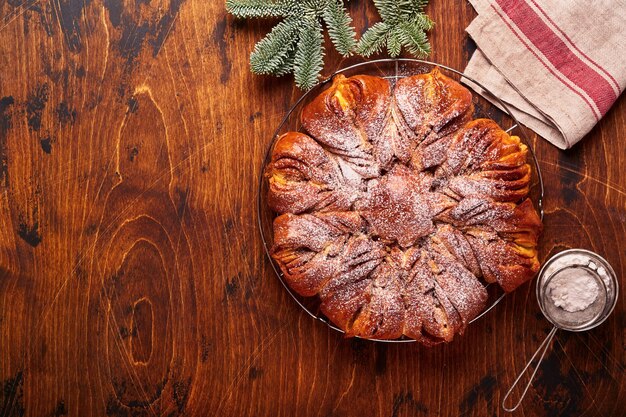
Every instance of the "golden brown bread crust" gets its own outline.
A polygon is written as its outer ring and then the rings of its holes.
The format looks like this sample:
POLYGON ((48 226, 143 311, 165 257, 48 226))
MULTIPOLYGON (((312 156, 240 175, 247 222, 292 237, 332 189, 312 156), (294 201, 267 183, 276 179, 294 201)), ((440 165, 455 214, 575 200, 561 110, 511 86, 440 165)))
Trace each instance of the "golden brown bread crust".
POLYGON ((472 120, 473 109, 471 92, 436 69, 429 73, 403 78, 393 86, 385 79, 371 76, 335 77, 332 85, 304 108, 300 119, 307 134, 290 132, 277 139, 267 171, 270 207, 279 214, 274 223, 274 245, 271 252, 292 289, 304 296, 319 296, 323 313, 349 336, 386 339, 408 336, 428 345, 449 341, 483 310, 488 296, 483 282, 496 283, 508 292, 533 277, 539 267, 536 248, 542 222, 528 197, 531 171, 526 161, 528 148, 489 119, 472 120))

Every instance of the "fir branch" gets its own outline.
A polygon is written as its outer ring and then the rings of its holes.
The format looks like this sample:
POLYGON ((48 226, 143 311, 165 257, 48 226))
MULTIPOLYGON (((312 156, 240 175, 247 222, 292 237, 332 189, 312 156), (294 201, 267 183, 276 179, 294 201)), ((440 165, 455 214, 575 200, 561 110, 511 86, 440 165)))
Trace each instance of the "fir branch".
POLYGON ((401 43, 405 46, 410 53, 419 57, 424 57, 430 54, 431 50, 426 33, 418 21, 413 21, 400 24, 398 27, 399 35, 401 43))
POLYGON ((296 52, 293 66, 296 85, 301 88, 307 90, 316 85, 318 81, 318 76, 322 69, 324 52, 322 26, 317 22, 313 22, 303 27, 300 33, 300 41, 296 52))
POLYGON ((288 55, 284 61, 272 74, 273 75, 278 77, 286 75, 293 72, 295 58, 296 50, 295 44, 292 45, 295 46, 291 49, 288 55))
POLYGON ((286 63, 291 52, 295 47, 297 39, 295 35, 298 33, 298 23, 294 20, 289 19, 281 22, 276 25, 268 35, 256 44, 250 58, 250 64, 252 72, 256 74, 271 74, 277 71, 284 72, 286 63))
POLYGON ((406 3, 406 0, 400 0, 396 1, 392 0, 373 0, 374 3, 383 21, 392 24, 396 23, 400 19, 401 15, 401 9, 402 3, 406 3))
POLYGON ((428 5, 428 1, 430 0, 412 0, 412 6, 414 10, 419 10, 417 11, 423 12, 424 8, 428 5))
POLYGON ((387 42, 387 37, 390 30, 389 26, 383 22, 378 22, 368 29, 362 36, 357 45, 356 51, 360 55, 367 57, 373 54, 380 52, 381 50, 387 42))
POLYGON ((389 55, 393 57, 398 56, 401 52, 402 44, 401 31, 397 29, 390 31, 389 36, 387 40, 387 48, 389 55))
POLYGON ((373 0, 374 3, 382 19, 389 23, 398 23, 413 15, 422 14, 429 0, 373 0))
POLYGON ((366 57, 379 52, 386 43, 388 54, 393 57, 400 56, 402 45, 406 48, 408 52, 419 57, 426 57, 430 52, 430 45, 426 34, 434 25, 433 21, 423 12, 429 0, 374 0, 375 5, 381 17, 385 27, 376 24, 366 31, 357 44, 357 52, 366 57))
POLYGON ((226 0, 226 6, 228 11, 237 17, 246 18, 261 18, 272 17, 283 18, 264 39, 257 43, 250 57, 251 71, 256 74, 270 74, 278 76, 293 72, 298 86, 307 89, 316 84, 323 66, 324 56, 322 22, 326 25, 331 40, 337 51, 344 56, 350 55, 356 47, 355 30, 351 25, 352 21, 345 8, 343 0, 226 0))
POLYGON ((435 23, 430 19, 430 17, 424 14, 419 14, 415 16, 413 20, 418 27, 425 31, 429 31, 430 30, 434 27, 435 23))
POLYGON ((434 24, 423 11, 429 0, 373 0, 382 20, 369 28, 357 42, 351 18, 344 5, 344 0, 226 0, 226 9, 237 18, 283 18, 261 41, 256 44, 250 58, 250 67, 254 74, 270 74, 279 76, 294 72, 296 84, 301 88, 308 89, 316 84, 323 66, 324 48, 323 23, 326 27, 329 37, 337 52, 344 56, 348 56, 355 51, 365 57, 382 51, 385 46, 390 56, 395 57, 400 55, 403 47, 412 54, 422 57, 430 53, 430 46, 426 33, 434 24))
POLYGON ((230 13, 239 18, 254 18, 277 17, 283 16, 289 12, 288 4, 283 0, 274 1, 262 0, 226 0, 226 10, 230 13))
POLYGON ((329 36, 337 51, 344 56, 348 56, 354 51, 356 44, 356 34, 354 28, 351 26, 352 20, 340 1, 330 1, 327 8, 324 10, 323 17, 328 29, 329 36))

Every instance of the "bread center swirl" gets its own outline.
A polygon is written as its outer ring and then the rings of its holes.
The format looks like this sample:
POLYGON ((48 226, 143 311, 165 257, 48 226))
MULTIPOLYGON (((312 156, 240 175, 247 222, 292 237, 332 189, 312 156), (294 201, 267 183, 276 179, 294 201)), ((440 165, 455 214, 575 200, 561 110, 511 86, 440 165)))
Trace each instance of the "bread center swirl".
POLYGON ((381 238, 386 241, 397 242, 400 246, 405 248, 414 244, 419 238, 430 234, 434 231, 433 214, 436 209, 433 205, 433 199, 429 190, 433 181, 433 177, 431 173, 413 171, 402 165, 397 165, 379 179, 368 181, 368 189, 363 198, 355 204, 355 209, 359 211, 369 224, 369 230, 372 236, 381 238))

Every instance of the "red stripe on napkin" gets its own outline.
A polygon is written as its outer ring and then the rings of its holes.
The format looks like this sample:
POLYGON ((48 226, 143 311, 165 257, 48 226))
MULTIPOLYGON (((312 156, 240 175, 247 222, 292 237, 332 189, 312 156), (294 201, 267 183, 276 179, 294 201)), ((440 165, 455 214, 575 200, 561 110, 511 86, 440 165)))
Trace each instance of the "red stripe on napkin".
POLYGON ((615 88, 614 90, 619 94, 620 90, 619 84, 615 78, 607 71, 596 62, 588 56, 582 51, 578 47, 562 29, 553 21, 535 0, 530 0, 535 7, 540 11, 544 18, 558 30, 561 35, 566 41, 570 43, 570 47, 575 49, 579 54, 592 64, 609 79, 610 79, 613 84, 615 88))
POLYGON ((560 73, 589 96, 596 105, 602 116, 607 112, 617 97, 612 87, 607 81, 572 52, 568 47, 546 24, 525 1, 517 0, 495 0, 502 10, 530 41, 560 73))
POLYGON ((500 12, 495 6, 491 5, 492 8, 495 12, 509 28, 511 31, 518 39, 538 60, 546 69, 567 87, 576 94, 588 105, 592 112, 595 118, 596 122, 600 120, 600 116, 596 107, 582 94, 577 90, 565 79, 557 73, 553 71, 551 67, 545 64, 542 59, 535 51, 516 31, 506 18, 500 12))

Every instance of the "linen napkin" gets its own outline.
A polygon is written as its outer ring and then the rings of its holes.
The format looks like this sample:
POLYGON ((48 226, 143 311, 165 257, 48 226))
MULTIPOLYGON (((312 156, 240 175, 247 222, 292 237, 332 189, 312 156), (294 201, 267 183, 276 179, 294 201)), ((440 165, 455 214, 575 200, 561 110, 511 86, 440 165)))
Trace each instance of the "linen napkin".
MULTIPOLYGON (((561 149, 569 148, 582 139, 607 112, 626 86, 626 0, 469 0, 478 14, 466 30, 478 45, 465 70, 467 76, 476 80, 500 99, 519 121, 561 149)), ((464 78, 465 83, 484 96, 483 89, 464 78)), ((499 106, 494 97, 485 97, 499 106)))

